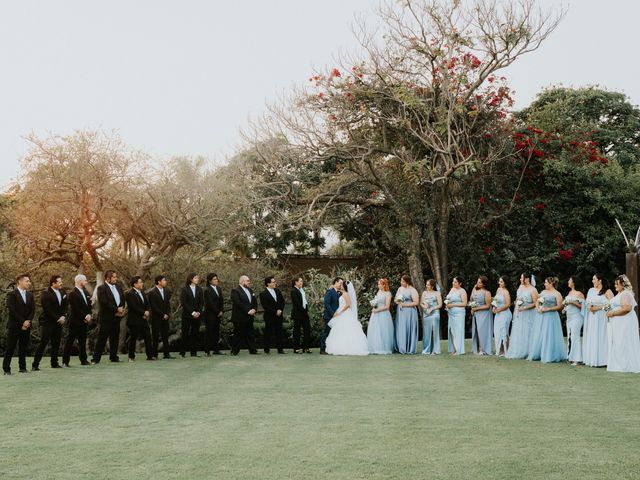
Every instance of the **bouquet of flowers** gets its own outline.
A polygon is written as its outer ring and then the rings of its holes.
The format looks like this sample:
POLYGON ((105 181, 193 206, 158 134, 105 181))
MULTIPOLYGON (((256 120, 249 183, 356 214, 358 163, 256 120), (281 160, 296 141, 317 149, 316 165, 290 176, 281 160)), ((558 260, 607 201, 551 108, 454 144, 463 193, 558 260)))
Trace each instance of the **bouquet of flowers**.
POLYGON ((545 297, 541 295, 540 295, 537 300, 537 304, 540 308, 544 306, 546 301, 545 297))
POLYGON ((377 301, 376 297, 375 297, 371 299, 369 303, 372 308, 375 308, 377 305, 377 301))
POLYGON ((491 300, 491 305, 493 308, 497 308, 498 306, 498 302, 496 298, 494 296, 491 300))
POLYGON ((446 305, 449 305, 451 302, 452 301, 450 297, 447 295, 443 302, 445 306, 446 305))
POLYGON ((607 312, 611 310, 613 307, 612 303, 609 301, 603 305, 603 310, 607 312))
POLYGON ((518 307, 522 307, 520 306, 524 305, 524 300, 520 298, 517 298, 515 304, 518 307))
POLYGON ((405 300, 404 296, 400 295, 398 295, 395 297, 395 301, 398 303, 402 303, 406 301, 405 300))
POLYGON ((467 304, 468 308, 476 308, 478 305, 479 304, 475 301, 473 300, 467 304))

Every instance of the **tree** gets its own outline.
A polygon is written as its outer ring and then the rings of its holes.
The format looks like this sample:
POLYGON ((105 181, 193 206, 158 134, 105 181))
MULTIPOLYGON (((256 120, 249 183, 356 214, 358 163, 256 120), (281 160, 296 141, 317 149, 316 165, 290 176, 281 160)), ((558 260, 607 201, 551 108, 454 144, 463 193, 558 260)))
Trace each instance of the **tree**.
POLYGON ((498 72, 526 53, 536 49, 555 28, 563 14, 553 15, 536 8, 533 0, 503 4, 482 0, 471 3, 409 0, 381 11, 386 34, 380 46, 363 26, 360 39, 367 56, 363 61, 344 60, 342 66, 309 78, 310 88, 298 90, 290 101, 271 110, 253 144, 260 153, 263 183, 268 177, 270 209, 285 212, 288 225, 314 227, 326 221, 330 213, 339 217, 357 217, 370 210, 382 210, 385 231, 393 233, 393 241, 408 252, 408 267, 415 284, 423 284, 423 264, 428 264, 441 286, 449 277, 449 239, 451 223, 465 206, 465 192, 500 162, 513 155, 507 110, 511 103, 510 91, 498 72), (264 141, 270 138, 283 139, 277 143, 264 141))

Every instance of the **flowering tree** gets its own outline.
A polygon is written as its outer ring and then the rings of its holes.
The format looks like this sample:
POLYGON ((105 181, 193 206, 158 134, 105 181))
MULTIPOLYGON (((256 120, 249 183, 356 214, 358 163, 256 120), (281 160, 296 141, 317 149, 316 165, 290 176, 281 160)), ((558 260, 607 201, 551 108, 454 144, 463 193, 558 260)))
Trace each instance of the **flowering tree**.
POLYGON ((507 110, 512 101, 509 89, 499 72, 524 54, 537 48, 558 24, 563 14, 553 15, 537 9, 533 0, 526 0, 517 4, 499 4, 486 0, 478 0, 472 3, 410 0, 397 7, 390 6, 381 12, 385 30, 384 40, 379 44, 363 27, 360 39, 366 55, 363 61, 345 59, 342 66, 311 76, 308 87, 297 91, 290 103, 271 109, 257 138, 283 138, 276 149, 264 149, 265 142, 255 144, 260 151, 263 178, 269 177, 270 198, 287 204, 282 219, 292 225, 317 225, 333 215, 338 218, 354 218, 374 209, 383 212, 384 230, 391 240, 408 252, 408 267, 415 283, 423 283, 423 265, 428 264, 439 283, 444 286, 449 276, 449 239, 451 223, 466 206, 466 192, 486 175, 492 175, 497 165, 514 155, 507 110))

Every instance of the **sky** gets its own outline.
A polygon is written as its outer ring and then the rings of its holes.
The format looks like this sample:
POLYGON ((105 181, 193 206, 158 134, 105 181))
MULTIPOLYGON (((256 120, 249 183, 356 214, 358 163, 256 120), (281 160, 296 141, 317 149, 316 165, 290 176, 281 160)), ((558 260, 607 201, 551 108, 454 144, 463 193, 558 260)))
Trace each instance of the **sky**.
MULTIPOLYGON (((258 119, 266 106, 296 84, 304 84, 315 69, 333 66, 338 55, 358 50, 351 26, 357 14, 375 26, 377 0, 135 0, 26 0, 0 2, 0 188, 6 188, 18 175, 21 157, 28 150, 24 135, 68 134, 79 129, 116 130, 129 146, 146 151, 160 161, 178 155, 202 155, 214 162, 222 162, 242 145, 240 130, 252 119, 258 119)), ((516 108, 525 107, 543 87, 560 84, 573 87, 597 85, 626 93, 634 105, 640 104, 640 63, 638 59, 640 3, 635 0, 575 0, 571 2, 541 0, 542 6, 569 8, 565 19, 542 47, 522 58, 505 72, 515 92, 516 108)))

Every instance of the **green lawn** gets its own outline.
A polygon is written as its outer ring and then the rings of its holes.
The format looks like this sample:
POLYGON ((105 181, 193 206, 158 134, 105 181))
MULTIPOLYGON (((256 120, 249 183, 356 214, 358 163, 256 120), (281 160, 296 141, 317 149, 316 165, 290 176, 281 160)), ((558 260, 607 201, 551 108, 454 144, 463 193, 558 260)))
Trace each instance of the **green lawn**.
POLYGON ((267 478, 346 479, 411 478, 438 479, 564 479, 640 478, 640 375, 608 373, 604 370, 467 355, 460 357, 391 356, 358 358, 311 355, 249 355, 244 351, 237 357, 216 357, 113 364, 104 361, 98 366, 51 370, 45 358, 39 372, 0 378, 0 479, 260 479, 267 478))

